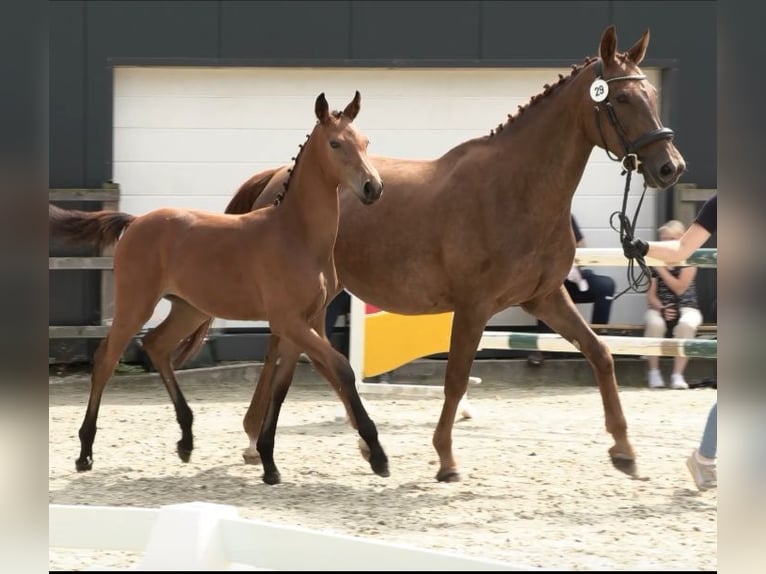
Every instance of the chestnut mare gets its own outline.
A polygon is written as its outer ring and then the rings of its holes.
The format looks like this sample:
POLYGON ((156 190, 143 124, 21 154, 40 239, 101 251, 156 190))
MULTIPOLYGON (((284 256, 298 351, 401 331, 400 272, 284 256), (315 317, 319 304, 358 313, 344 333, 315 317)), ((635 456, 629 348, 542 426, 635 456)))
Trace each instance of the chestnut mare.
MULTIPOLYGON (((117 242, 114 255, 114 315, 111 329, 95 353, 89 402, 80 432, 81 451, 75 467, 80 471, 91 470, 97 417, 103 390, 128 343, 144 325, 162 297, 172 301, 171 311, 163 322, 144 336, 143 346, 161 376, 174 405, 183 436, 176 446, 179 457, 187 463, 193 448, 192 413, 174 377, 173 351, 212 316, 238 320, 268 320, 275 341, 290 341, 290 345, 305 351, 321 374, 329 380, 341 398, 366 447, 370 466, 379 476, 389 476, 387 457, 379 442, 376 429, 356 391, 354 373, 347 359, 311 328, 311 319, 323 316, 323 310, 338 288, 333 256, 339 217, 338 189, 347 191, 366 207, 378 200, 384 188, 379 175, 367 156, 368 139, 351 124, 360 110, 359 91, 343 112, 330 112, 323 93, 316 99, 315 111, 318 121, 295 159, 295 166, 273 204, 239 216, 163 207, 139 217, 115 211, 81 212, 49 207, 51 235, 75 242, 105 246, 117 242)), ((280 482, 276 466, 267 469, 268 482, 280 482)))
MULTIPOLYGON (((649 42, 648 30, 627 52, 618 53, 616 31, 612 25, 602 33, 598 58, 589 58, 538 95, 489 135, 461 143, 439 158, 427 161, 371 156, 386 183, 386 199, 364 211, 346 194, 341 194, 339 231, 335 247, 335 261, 340 282, 363 301, 390 312, 415 315, 454 311, 441 414, 433 435, 433 444, 440 458, 437 481, 459 481, 458 465, 452 451, 452 430, 458 405, 467 388, 469 374, 485 325, 494 314, 516 304, 545 322, 580 349, 591 365, 602 397, 606 429, 616 442, 608 449, 613 465, 627 474, 636 475, 635 454, 627 434, 627 423, 620 404, 612 354, 579 313, 563 286, 576 250, 570 222, 571 201, 595 145, 618 157, 626 169, 638 168, 648 185, 659 189, 672 185, 686 169, 683 158, 672 143, 673 131, 662 126, 658 115, 656 90, 639 69, 649 42)), ((300 348, 275 337, 267 359, 273 363, 264 369, 243 423, 251 444, 244 454, 247 463, 273 456, 262 436, 274 437, 277 412, 291 382, 300 348)), ((285 167, 264 171, 245 182, 227 207, 227 212, 242 213, 272 201, 288 174, 285 167)), ((205 335, 206 324, 194 335, 198 344, 205 335)), ((323 333, 321 318, 313 327, 323 333)))

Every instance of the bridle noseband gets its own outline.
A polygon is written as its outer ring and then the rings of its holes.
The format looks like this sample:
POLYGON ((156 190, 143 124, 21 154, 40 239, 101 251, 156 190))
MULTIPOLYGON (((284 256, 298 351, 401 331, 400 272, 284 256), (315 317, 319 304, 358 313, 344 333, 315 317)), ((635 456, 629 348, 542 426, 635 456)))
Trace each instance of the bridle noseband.
POLYGON ((673 138, 675 133, 672 129, 662 126, 640 136, 633 141, 628 140, 625 130, 617 117, 616 111, 609 100, 608 89, 608 84, 615 81, 636 80, 645 80, 647 76, 638 74, 632 75, 618 76, 606 79, 602 75, 602 62, 600 58, 595 64, 596 81, 602 81, 607 85, 606 94, 602 102, 610 123, 620 139, 624 152, 622 159, 613 156, 608 147, 601 127, 599 102, 594 106, 595 120, 606 154, 611 160, 620 162, 625 170, 629 172, 638 168, 640 161, 638 157, 638 150, 656 141, 673 138))
MULTIPOLYGON (((598 59, 594 66, 596 77, 591 87, 591 97, 596 104, 594 107, 595 121, 605 151, 610 160, 621 162, 623 170, 622 175, 627 175, 621 211, 614 211, 610 217, 610 226, 620 234, 621 245, 633 240, 635 225, 646 190, 645 183, 631 223, 626 214, 627 199, 629 191, 632 171, 639 169, 640 162, 638 151, 649 144, 674 137, 674 130, 661 126, 642 135, 632 141, 628 139, 626 131, 618 119, 616 112, 609 99, 608 83, 613 82, 631 80, 646 80, 646 76, 637 74, 613 77, 606 79, 602 77, 602 60, 598 59), (622 158, 614 157, 608 148, 601 126, 600 116, 601 108, 602 103, 610 123, 618 137, 625 152, 622 158), (619 229, 615 227, 614 220, 615 215, 619 218, 619 229)), ((649 290, 651 274, 643 258, 638 256, 637 260, 642 272, 636 279, 634 275, 633 260, 628 261, 628 287, 611 299, 615 300, 631 289, 641 293, 649 290)))

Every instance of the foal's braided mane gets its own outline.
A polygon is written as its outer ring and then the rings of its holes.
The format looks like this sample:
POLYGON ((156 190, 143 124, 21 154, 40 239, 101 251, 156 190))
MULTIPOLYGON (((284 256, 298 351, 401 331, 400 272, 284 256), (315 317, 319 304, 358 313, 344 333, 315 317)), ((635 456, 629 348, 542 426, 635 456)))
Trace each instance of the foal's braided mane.
MULTIPOLYGON (((288 176, 286 180, 283 184, 283 188, 277 195, 273 203, 274 206, 278 206, 283 201, 293 174, 296 168, 307 143, 307 141, 299 145, 299 153, 290 159, 294 162, 293 167, 288 169, 288 176)), ((338 120, 342 115, 342 111, 333 111, 332 116, 338 120)), ((306 134, 306 140, 309 140, 311 134, 306 134)))
POLYGON ((518 106, 518 112, 514 115, 508 113, 506 124, 500 123, 495 130, 490 130, 489 138, 500 132, 506 127, 523 114, 529 107, 533 106, 550 94, 560 86, 578 74, 584 68, 597 59, 596 57, 586 57, 582 65, 571 64, 571 73, 567 76, 559 75, 558 81, 554 84, 544 84, 544 90, 540 93, 531 97, 527 104, 518 106))

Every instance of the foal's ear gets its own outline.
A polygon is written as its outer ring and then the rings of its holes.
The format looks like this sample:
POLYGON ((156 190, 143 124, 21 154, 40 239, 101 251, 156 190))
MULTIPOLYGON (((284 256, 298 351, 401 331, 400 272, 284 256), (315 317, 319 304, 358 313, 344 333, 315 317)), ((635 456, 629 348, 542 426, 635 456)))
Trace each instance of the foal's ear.
POLYGON ((343 112, 343 116, 348 117, 352 122, 358 114, 360 110, 360 105, 361 97, 359 91, 356 91, 354 99, 347 105, 343 112))
POLYGON ((327 101, 324 92, 317 97, 315 104, 315 113, 318 120, 323 124, 329 117, 329 106, 327 101))
POLYGON ((599 51, 599 54, 604 64, 608 64, 613 62, 616 53, 617 41, 616 30, 614 25, 610 25, 604 32, 601 39, 599 51))
POLYGON ((647 29, 639 40, 627 52, 627 58, 637 66, 643 60, 648 46, 650 34, 649 29, 647 29))

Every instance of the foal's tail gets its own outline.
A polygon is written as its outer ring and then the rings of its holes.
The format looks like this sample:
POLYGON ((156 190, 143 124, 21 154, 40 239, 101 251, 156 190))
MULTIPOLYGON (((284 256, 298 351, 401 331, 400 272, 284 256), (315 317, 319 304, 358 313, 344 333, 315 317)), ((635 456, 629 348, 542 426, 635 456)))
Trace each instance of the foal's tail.
MULTIPOLYGON (((281 168, 265 170, 254 175, 242 184, 225 209, 225 213, 238 214, 247 213, 253 209, 253 204, 263 191, 273 176, 281 168)), ((201 325, 177 347, 173 363, 175 368, 179 368, 188 360, 196 355, 202 347, 213 319, 209 319, 201 325)))
POLYGON ((100 248, 106 247, 116 243, 120 235, 136 217, 132 215, 116 211, 107 211, 87 212, 75 210, 65 210, 49 203, 49 232, 51 237, 59 238, 68 242, 93 245, 100 248))

